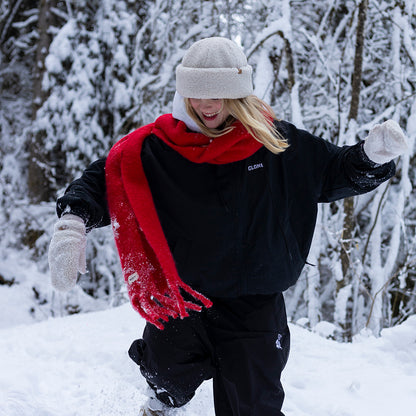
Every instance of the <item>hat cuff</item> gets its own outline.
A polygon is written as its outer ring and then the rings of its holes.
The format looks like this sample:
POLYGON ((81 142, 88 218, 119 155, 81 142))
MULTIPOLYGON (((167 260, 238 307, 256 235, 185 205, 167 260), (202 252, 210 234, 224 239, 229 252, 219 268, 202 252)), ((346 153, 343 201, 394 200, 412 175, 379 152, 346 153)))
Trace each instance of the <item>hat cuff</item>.
POLYGON ((252 77, 251 79, 252 69, 250 65, 246 65, 241 68, 197 68, 185 67, 181 64, 177 66, 176 75, 176 89, 183 97, 203 99, 224 98, 234 99, 246 97, 253 94, 252 77))

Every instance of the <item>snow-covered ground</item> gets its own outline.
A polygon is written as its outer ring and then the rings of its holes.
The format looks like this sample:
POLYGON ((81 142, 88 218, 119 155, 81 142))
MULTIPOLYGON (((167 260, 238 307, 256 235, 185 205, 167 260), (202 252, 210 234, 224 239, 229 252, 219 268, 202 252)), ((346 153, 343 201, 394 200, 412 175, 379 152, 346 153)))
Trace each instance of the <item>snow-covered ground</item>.
MULTIPOLYGON (((51 319, 35 323, 16 325, 0 328, 0 416, 137 416, 139 407, 145 398, 145 383, 139 376, 135 364, 128 358, 127 350, 132 340, 141 334, 144 322, 128 303, 118 308, 51 319)), ((291 356, 283 380, 287 395, 284 409, 287 416, 370 416, 413 415, 416 408, 416 316, 412 316, 401 326, 383 331, 381 338, 363 335, 350 344, 340 344, 291 324, 292 342, 291 356)), ((202 386, 190 404, 178 411, 178 416, 214 416, 211 383, 207 382, 202 386)))

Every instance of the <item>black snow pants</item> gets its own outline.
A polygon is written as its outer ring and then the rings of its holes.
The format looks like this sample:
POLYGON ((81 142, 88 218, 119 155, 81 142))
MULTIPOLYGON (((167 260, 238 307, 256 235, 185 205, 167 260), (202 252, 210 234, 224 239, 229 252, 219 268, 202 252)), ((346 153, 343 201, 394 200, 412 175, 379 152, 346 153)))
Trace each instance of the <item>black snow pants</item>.
POLYGON ((290 338, 283 296, 279 293, 274 295, 256 295, 230 299, 219 298, 213 299, 214 306, 201 312, 191 312, 190 318, 170 320, 162 331, 150 324, 146 325, 142 339, 134 341, 129 351, 129 355, 140 367, 141 372, 162 402, 172 407, 180 407, 189 401, 203 381, 213 378, 214 403, 216 416, 283 416, 281 409, 284 397, 284 393, 280 380, 281 373, 287 361, 290 347, 290 338))

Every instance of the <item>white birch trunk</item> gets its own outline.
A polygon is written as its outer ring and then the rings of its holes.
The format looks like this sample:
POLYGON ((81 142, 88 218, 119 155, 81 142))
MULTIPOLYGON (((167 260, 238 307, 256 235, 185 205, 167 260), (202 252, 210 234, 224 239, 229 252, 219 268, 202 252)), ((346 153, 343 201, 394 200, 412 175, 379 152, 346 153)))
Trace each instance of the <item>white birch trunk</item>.
MULTIPOLYGON (((372 215, 372 221, 378 221, 371 237, 371 266, 369 270, 369 274, 372 286, 371 291, 373 305, 371 315, 369 318, 369 326, 373 333, 378 335, 383 327, 383 304, 384 294, 389 282, 393 277, 393 275, 399 253, 401 233, 403 228, 403 221, 402 219, 405 208, 405 203, 410 194, 411 188, 409 178, 409 155, 402 156, 402 171, 400 185, 397 194, 394 199, 395 216, 393 217, 394 223, 389 240, 389 249, 384 264, 382 264, 382 254, 381 250, 382 238, 381 236, 383 223, 382 218, 376 218, 376 212, 383 192, 388 185, 384 184, 378 189, 377 199, 373 202, 372 215)), ((401 29, 399 25, 394 25, 392 40, 392 52, 393 74, 401 74, 400 50, 401 44, 401 29)), ((394 11, 393 18, 395 22, 400 22, 402 18, 400 7, 396 7, 394 11)), ((396 99, 400 100, 402 96, 401 84, 396 83, 394 89, 396 99)), ((400 110, 400 105, 397 105, 394 117, 399 122, 400 110)))

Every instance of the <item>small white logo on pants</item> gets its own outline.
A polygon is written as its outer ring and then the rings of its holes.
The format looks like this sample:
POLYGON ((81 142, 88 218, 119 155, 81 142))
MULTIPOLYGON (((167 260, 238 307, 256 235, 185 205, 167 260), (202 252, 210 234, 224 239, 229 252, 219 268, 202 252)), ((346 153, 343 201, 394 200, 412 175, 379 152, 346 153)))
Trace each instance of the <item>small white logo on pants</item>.
POLYGON ((276 347, 277 349, 281 349, 282 350, 281 342, 282 336, 283 335, 279 334, 278 335, 276 342, 276 347))

